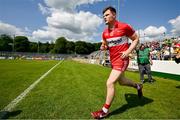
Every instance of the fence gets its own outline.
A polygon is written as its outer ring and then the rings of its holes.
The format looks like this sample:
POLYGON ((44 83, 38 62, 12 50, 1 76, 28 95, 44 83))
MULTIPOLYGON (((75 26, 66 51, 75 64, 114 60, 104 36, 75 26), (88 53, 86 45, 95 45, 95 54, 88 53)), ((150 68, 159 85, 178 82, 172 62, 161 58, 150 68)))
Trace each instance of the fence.
POLYGON ((62 58, 66 58, 64 59, 69 58, 78 57, 81 55, 69 54, 57 54, 41 53, 35 53, 19 52, 0 52, 0 59, 20 59, 35 60, 33 59, 38 60, 61 60, 62 58))

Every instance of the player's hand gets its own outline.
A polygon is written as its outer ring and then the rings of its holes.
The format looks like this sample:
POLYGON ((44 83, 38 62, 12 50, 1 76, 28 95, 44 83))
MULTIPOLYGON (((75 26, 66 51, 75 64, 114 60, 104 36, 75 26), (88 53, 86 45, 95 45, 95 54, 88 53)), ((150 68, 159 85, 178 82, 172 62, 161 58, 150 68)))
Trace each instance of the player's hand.
POLYGON ((100 50, 102 50, 102 51, 107 49, 107 46, 105 45, 101 45, 100 50))
POLYGON ((123 59, 129 56, 130 53, 126 51, 120 52, 121 56, 119 56, 123 59))

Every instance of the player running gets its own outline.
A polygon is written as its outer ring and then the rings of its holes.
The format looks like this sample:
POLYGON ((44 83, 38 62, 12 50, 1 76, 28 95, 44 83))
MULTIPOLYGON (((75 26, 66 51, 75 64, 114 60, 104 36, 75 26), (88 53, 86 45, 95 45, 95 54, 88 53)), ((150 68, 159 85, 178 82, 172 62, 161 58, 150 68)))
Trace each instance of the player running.
POLYGON ((142 84, 138 84, 128 79, 124 76, 124 72, 127 68, 129 63, 129 55, 132 51, 137 45, 139 41, 139 38, 131 26, 125 23, 120 22, 116 20, 116 9, 110 6, 103 10, 103 16, 105 23, 108 27, 106 28, 102 34, 103 41, 100 50, 104 50, 108 49, 110 54, 110 59, 112 67, 112 70, 110 74, 106 84, 107 86, 107 92, 105 104, 103 106, 99 111, 92 112, 91 114, 93 118, 98 119, 103 118, 107 116, 115 94, 115 84, 117 81, 121 85, 129 86, 134 88, 137 89, 138 95, 140 97, 142 97, 142 84), (129 37, 132 41, 131 45, 129 47, 128 41, 129 37))

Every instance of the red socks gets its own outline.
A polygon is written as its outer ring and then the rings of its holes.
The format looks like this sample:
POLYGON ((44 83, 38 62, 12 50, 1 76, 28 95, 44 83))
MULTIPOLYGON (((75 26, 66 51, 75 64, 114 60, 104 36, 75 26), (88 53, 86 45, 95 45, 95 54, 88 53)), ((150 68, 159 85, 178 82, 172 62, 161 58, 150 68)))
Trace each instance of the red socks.
POLYGON ((106 104, 105 103, 102 109, 104 113, 107 113, 110 107, 110 105, 106 104))

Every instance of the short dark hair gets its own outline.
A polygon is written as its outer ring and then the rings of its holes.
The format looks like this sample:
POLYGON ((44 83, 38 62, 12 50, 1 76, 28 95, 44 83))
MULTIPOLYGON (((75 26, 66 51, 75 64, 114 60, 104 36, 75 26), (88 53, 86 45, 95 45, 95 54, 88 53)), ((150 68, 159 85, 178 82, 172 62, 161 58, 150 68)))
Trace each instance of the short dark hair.
POLYGON ((115 13, 116 15, 116 9, 114 7, 110 6, 109 6, 105 8, 104 7, 103 14, 108 10, 110 10, 110 11, 115 13))
POLYGON ((143 48, 142 47, 142 46, 146 47, 145 44, 141 43, 139 49, 143 48))

